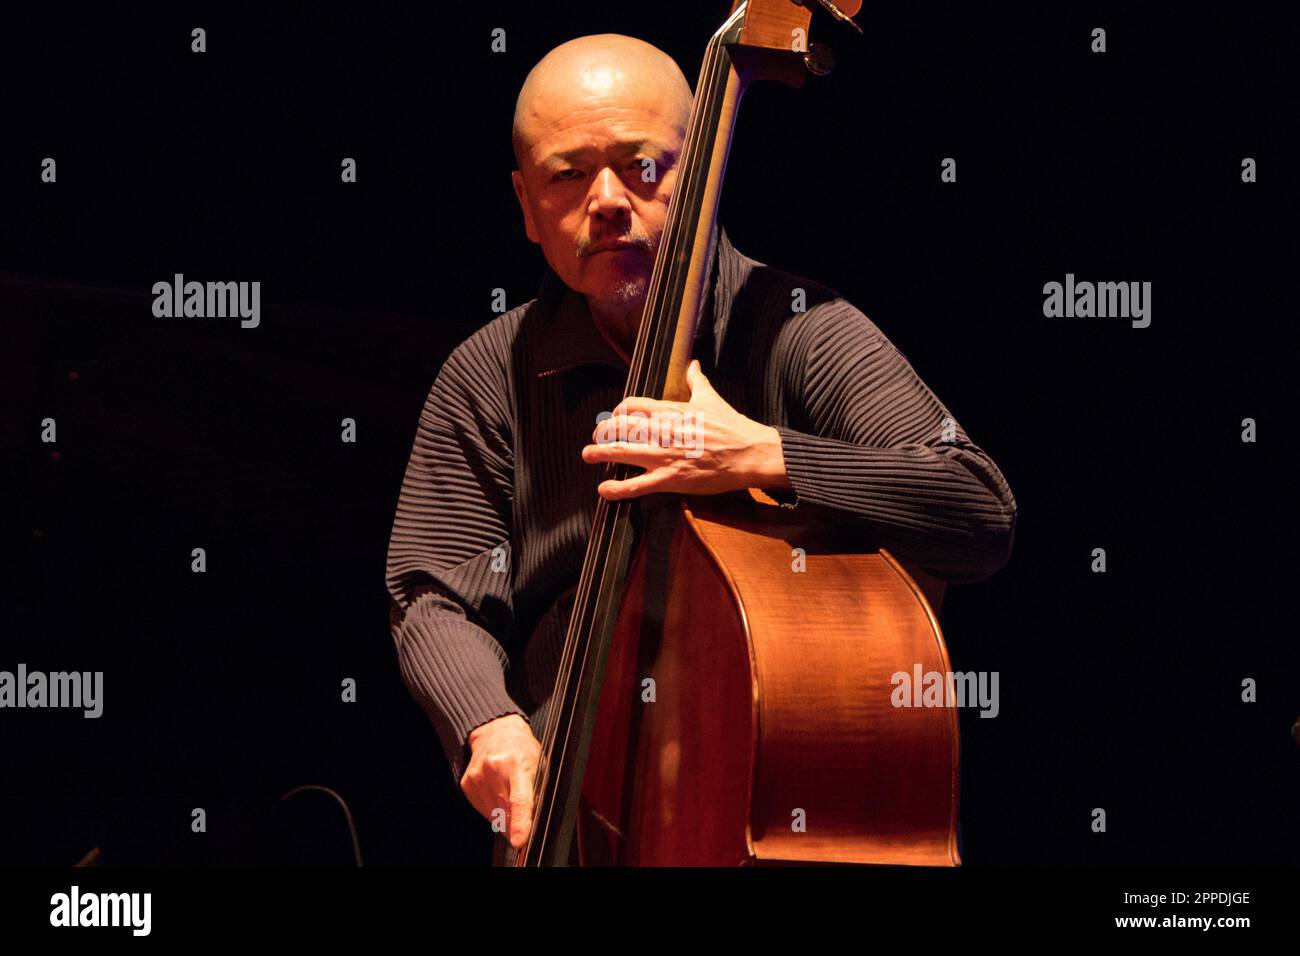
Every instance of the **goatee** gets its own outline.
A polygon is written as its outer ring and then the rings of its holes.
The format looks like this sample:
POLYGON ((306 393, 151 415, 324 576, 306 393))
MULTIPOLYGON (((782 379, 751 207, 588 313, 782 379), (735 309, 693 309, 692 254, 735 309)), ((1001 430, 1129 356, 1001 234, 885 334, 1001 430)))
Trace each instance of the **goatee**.
POLYGON ((623 314, 643 306, 649 282, 648 277, 638 275, 619 279, 600 294, 589 297, 592 309, 605 314, 623 314))

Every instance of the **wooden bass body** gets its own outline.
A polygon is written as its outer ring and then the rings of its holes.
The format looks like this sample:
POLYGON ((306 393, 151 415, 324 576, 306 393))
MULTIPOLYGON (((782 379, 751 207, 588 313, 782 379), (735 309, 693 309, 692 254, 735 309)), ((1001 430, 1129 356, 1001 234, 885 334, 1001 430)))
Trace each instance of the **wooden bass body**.
POLYGON ((858 529, 813 526, 755 492, 705 498, 646 500, 644 533, 629 576, 610 653, 578 813, 577 834, 582 865, 730 866, 769 863, 837 863, 960 866, 957 842, 959 729, 955 708, 894 706, 897 673, 950 673, 949 658, 935 613, 944 584, 916 570, 910 573, 884 549, 864 550, 858 529))

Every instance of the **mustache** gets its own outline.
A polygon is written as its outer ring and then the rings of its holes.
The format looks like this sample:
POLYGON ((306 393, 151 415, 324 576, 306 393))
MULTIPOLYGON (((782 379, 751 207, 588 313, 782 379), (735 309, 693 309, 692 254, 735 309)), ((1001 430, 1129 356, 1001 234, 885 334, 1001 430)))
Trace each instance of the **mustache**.
POLYGON ((647 253, 654 253, 657 247, 657 242, 646 233, 636 232, 630 232, 625 234, 604 236, 597 239, 585 238, 579 240, 576 252, 576 256, 580 258, 589 255, 589 250, 594 246, 615 240, 627 243, 647 253))

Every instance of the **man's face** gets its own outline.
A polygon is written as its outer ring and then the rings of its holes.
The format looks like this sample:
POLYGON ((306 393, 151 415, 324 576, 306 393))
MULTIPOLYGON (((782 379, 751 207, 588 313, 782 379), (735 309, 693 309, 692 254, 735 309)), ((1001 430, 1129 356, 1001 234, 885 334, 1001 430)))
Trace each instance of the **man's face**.
POLYGON ((605 308, 633 307, 644 299, 675 181, 684 132, 681 113, 656 88, 653 75, 606 65, 580 74, 580 82, 556 83, 557 88, 534 97, 524 125, 525 145, 518 169, 512 175, 529 239, 540 244, 548 262, 564 283, 605 308))

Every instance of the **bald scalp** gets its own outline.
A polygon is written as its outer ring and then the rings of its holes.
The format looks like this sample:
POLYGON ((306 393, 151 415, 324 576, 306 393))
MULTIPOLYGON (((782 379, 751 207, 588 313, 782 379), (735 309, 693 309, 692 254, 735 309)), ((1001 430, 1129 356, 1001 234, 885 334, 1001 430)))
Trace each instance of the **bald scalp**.
POLYGON ((666 107, 665 113, 677 119, 684 131, 692 109, 693 95, 689 82, 673 59, 655 46, 636 38, 618 34, 598 34, 575 38, 552 49, 529 72, 518 95, 512 125, 512 141, 517 164, 523 169, 544 102, 560 92, 581 94, 589 89, 595 97, 609 76, 621 77, 632 84, 649 83, 657 90, 666 107))

